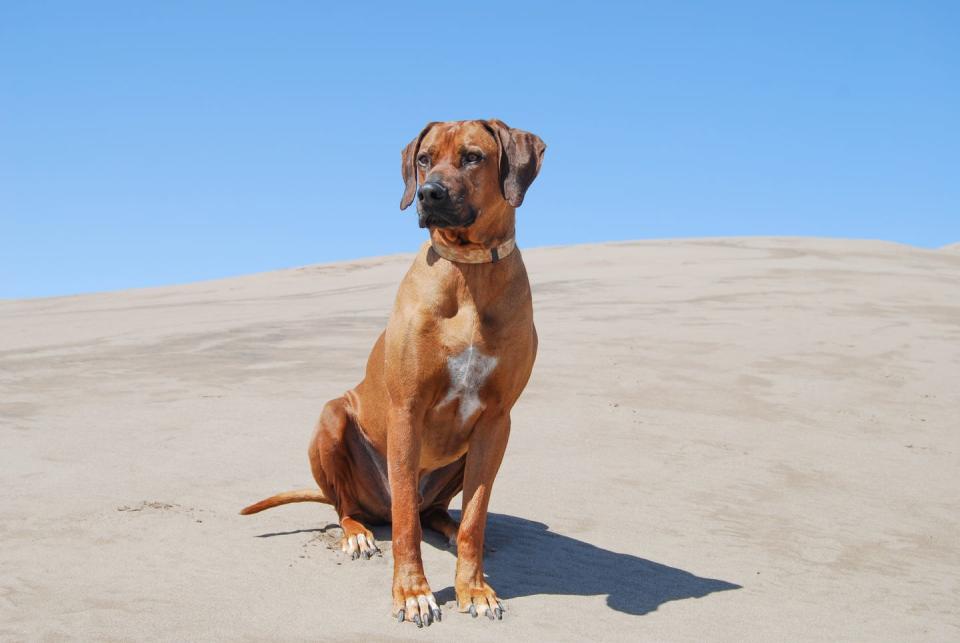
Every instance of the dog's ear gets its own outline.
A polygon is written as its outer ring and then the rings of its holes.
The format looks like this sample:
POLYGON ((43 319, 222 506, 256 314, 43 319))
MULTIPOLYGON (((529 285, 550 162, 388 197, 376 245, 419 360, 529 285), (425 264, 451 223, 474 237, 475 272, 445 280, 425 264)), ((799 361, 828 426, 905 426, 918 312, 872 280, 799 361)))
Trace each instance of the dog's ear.
POLYGON ((430 122, 423 129, 402 151, 401 166, 401 171, 405 186, 404 192, 401 199, 400 208, 402 210, 406 209, 412 202, 415 196, 417 188, 417 167, 416 160, 421 141, 430 129, 437 122, 430 122))
POLYGON ((501 187, 505 200, 514 207, 518 207, 522 204, 526 191, 539 173, 546 145, 539 137, 531 133, 510 127, 500 120, 492 119, 485 122, 498 141, 500 149, 500 177, 501 187))

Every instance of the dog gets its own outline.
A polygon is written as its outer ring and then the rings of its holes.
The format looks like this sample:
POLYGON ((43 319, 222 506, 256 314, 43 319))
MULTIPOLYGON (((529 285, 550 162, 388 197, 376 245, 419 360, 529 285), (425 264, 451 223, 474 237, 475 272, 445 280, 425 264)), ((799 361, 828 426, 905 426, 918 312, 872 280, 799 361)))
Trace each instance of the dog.
POLYGON ((354 559, 381 554, 369 525, 393 523, 393 617, 423 627, 443 617, 425 577, 420 548, 423 525, 442 534, 458 549, 454 585, 459 611, 502 620, 504 606, 484 577, 483 548, 488 502, 510 433, 510 412, 529 380, 537 350, 530 285, 522 257, 515 244, 515 212, 539 172, 546 146, 538 136, 493 119, 430 123, 402 150, 403 211, 415 200, 420 226, 430 233, 402 281, 388 323, 369 355, 364 378, 356 387, 325 404, 308 449, 311 470, 319 488, 280 493, 241 510, 246 515, 286 503, 310 501, 333 505, 343 531, 342 549, 354 559), (447 511, 452 497, 463 491, 461 523, 457 523, 447 511))

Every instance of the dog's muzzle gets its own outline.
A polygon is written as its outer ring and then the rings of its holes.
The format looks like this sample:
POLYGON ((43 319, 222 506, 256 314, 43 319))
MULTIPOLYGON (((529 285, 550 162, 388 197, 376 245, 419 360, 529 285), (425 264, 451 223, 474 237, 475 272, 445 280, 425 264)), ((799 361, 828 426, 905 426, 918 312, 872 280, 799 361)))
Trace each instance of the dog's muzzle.
POLYGON ((451 197, 449 190, 441 183, 434 181, 428 181, 422 185, 418 193, 417 208, 420 228, 437 227, 435 228, 466 227, 475 222, 477 215, 476 211, 463 203, 463 199, 451 197))

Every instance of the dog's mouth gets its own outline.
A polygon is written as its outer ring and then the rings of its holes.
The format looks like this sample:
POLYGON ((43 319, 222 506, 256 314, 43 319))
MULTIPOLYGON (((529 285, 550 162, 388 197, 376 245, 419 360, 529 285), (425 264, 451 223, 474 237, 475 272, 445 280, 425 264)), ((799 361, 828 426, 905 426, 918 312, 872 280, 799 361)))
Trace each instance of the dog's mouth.
POLYGON ((477 213, 474 209, 469 207, 464 209, 445 209, 418 207, 419 223, 420 228, 442 228, 467 227, 471 225, 476 221, 477 213))

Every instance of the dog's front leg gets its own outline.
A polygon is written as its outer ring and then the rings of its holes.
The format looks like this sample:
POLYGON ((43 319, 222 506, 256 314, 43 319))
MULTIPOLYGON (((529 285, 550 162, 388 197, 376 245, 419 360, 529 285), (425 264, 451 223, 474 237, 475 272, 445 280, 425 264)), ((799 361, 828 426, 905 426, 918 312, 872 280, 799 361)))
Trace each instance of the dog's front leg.
POLYGON ((390 415, 390 429, 388 440, 389 479, 391 494, 392 532, 392 547, 394 562, 393 597, 393 614, 402 622, 405 618, 421 627, 441 618, 441 613, 425 577, 421 555, 421 535, 418 483, 420 451, 420 431, 413 418, 413 414, 407 409, 393 409, 390 415))
POLYGON ((484 537, 490 493, 504 453, 510 432, 510 418, 507 413, 488 418, 481 418, 471 437, 466 458, 463 491, 462 517, 457 539, 458 556, 456 569, 455 588, 459 609, 463 612, 469 611, 475 618, 480 613, 491 619, 502 617, 503 607, 491 586, 485 582, 483 567, 484 537))

